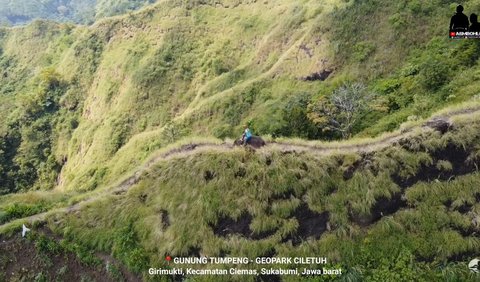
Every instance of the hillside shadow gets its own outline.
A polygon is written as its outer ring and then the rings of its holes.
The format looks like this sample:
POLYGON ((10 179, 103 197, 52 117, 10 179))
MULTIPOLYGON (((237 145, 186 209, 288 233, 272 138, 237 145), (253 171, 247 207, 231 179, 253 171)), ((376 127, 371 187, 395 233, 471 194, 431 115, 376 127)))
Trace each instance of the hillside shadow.
POLYGON ((253 218, 249 213, 245 212, 237 219, 228 216, 224 216, 220 217, 216 225, 209 225, 213 230, 214 234, 221 237, 226 237, 234 235, 238 235, 250 239, 255 240, 259 240, 264 239, 274 234, 278 230, 276 229, 267 232, 255 233, 249 228, 253 218))
POLYGON ((445 149, 435 151, 431 154, 433 161, 433 165, 422 165, 415 175, 407 178, 403 178, 398 175, 393 175, 392 178, 395 183, 403 189, 409 188, 419 182, 429 182, 438 180, 441 181, 450 181, 455 179, 456 177, 468 174, 477 171, 478 164, 475 162, 469 162, 468 159, 470 153, 468 149, 457 147, 449 144, 445 149), (436 165, 439 160, 451 162, 452 170, 440 170, 436 165))
POLYGON ((294 246, 296 246, 300 244, 304 241, 310 238, 319 239, 324 232, 327 231, 327 224, 330 216, 328 212, 318 213, 310 209, 306 203, 302 203, 295 211, 293 214, 293 218, 297 220, 299 225, 297 231, 293 234, 284 239, 284 242, 291 241, 294 246))
POLYGON ((370 210, 370 214, 366 215, 362 215, 354 214, 349 208, 349 219, 353 222, 362 227, 367 227, 380 220, 382 217, 390 215, 395 213, 401 209, 407 207, 407 202, 403 198, 403 193, 395 193, 390 200, 386 197, 381 197, 377 199, 375 203, 370 210))

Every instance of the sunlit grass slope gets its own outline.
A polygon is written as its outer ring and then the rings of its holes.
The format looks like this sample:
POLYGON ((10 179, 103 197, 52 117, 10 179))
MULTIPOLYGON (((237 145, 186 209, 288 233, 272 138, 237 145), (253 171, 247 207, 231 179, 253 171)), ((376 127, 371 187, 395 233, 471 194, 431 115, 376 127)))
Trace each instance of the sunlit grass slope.
MULTIPOLYGON (((142 162, 154 151, 182 137, 190 135, 234 138, 238 135, 244 123, 250 122, 255 132, 262 135, 310 138, 331 138, 307 118, 307 106, 320 96, 327 95, 345 81, 360 81, 377 93, 379 107, 368 113, 354 129, 355 133, 366 137, 394 129, 407 119, 414 120, 444 106, 467 100, 477 94, 476 73, 478 44, 471 41, 447 41, 440 24, 433 25, 433 17, 447 23, 452 6, 430 1, 427 8, 403 3, 387 4, 380 10, 374 9, 376 1, 366 3, 334 1, 277 1, 273 2, 243 1, 206 2, 162 1, 138 12, 101 20, 89 28, 39 21, 25 27, 1 30, 1 93, 2 141, 3 177, 8 180, 5 190, 49 189, 55 186, 63 190, 90 190, 113 181, 142 162), (304 77, 332 72, 326 81, 305 81, 304 77), (410 33, 412 25, 426 28, 424 33, 410 33), (373 34, 372 23, 383 27, 373 34), (15 167, 18 172, 10 173, 8 167, 15 167), (359 25, 345 19, 358 19, 359 25)), ((470 1, 468 9, 476 9, 474 1, 470 1)))
POLYGON ((306 2, 299 5, 288 1, 215 5, 185 4, 181 1, 165 1, 152 7, 130 15, 102 20, 90 28, 69 26, 39 21, 27 27, 4 30, 2 46, 5 73, 2 98, 5 102, 4 118, 9 121, 5 127, 5 146, 20 146, 25 160, 6 155, 7 162, 23 167, 23 175, 17 178, 34 180, 16 187, 24 190, 29 182, 39 188, 47 188, 58 184, 61 189, 93 190, 109 176, 111 167, 119 158, 125 160, 126 170, 130 169, 151 152, 183 136, 191 134, 223 137, 237 135, 233 129, 250 115, 262 117, 268 125, 268 117, 275 113, 276 107, 268 107, 294 94, 288 88, 314 92, 315 85, 297 79, 328 66, 328 42, 311 46, 308 56, 299 46, 317 40, 319 19, 333 9, 334 2, 306 2), (231 101, 232 107, 217 120, 205 120, 203 124, 190 126, 179 123, 208 108, 216 101, 231 101), (266 105, 242 106, 230 99, 238 99, 242 93, 255 91, 255 85, 267 81, 272 87, 263 98, 251 96, 247 103, 264 100, 266 105), (34 171, 33 167, 49 160, 50 164, 45 173, 34 171), (62 169, 58 183, 51 182, 62 169), (26 134, 33 128, 34 136, 26 134), (38 178, 45 178, 44 183, 39 183, 38 178), (44 129, 40 137, 39 127, 44 129))
MULTIPOLYGON (((479 128, 478 115, 454 119, 453 127, 444 134, 421 126, 421 120, 442 108, 445 112, 477 106, 479 90, 478 41, 451 41, 444 32, 457 3, 441 1, 287 1, 194 1, 166 0, 131 14, 103 19, 88 27, 39 20, 27 26, 0 29, 0 194, 9 194, 0 197, 0 224, 13 222, 3 230, 14 231, 30 216, 50 211, 47 224, 80 256, 89 258, 99 251, 112 254, 134 272, 142 274, 148 265, 164 266, 164 255, 183 256, 305 256, 325 254, 333 265, 345 268, 345 280, 393 281, 399 272, 405 280, 433 281, 471 278, 465 263, 480 251, 478 237, 479 128), (308 117, 311 104, 349 82, 363 83, 375 95, 375 106, 353 127, 353 139, 342 143, 324 142, 339 137, 320 128, 308 117), (254 152, 242 149, 224 149, 223 139, 237 137, 245 123, 270 142, 283 142, 285 147, 271 146, 254 152), (314 148, 343 145, 362 146, 415 127, 411 135, 388 146, 373 146, 361 154, 355 150, 324 154, 314 148), (217 149, 175 156, 164 161, 157 156, 188 143, 217 145, 217 149), (139 171, 139 181, 129 189, 113 194, 108 190, 139 171), (71 204, 79 202, 78 210, 65 214, 71 204), (307 144, 311 150, 286 150, 307 144)), ((480 11, 480 1, 473 0, 463 3, 468 11, 480 11)))
MULTIPOLYGON (((354 135, 367 137, 395 129, 403 122, 416 120, 446 106, 469 100, 478 93, 478 41, 452 41, 445 37, 443 25, 447 25, 454 6, 431 0, 422 5, 406 1, 382 3, 378 1, 215 1, 171 1, 163 1, 127 15, 103 19, 88 27, 38 21, 26 27, 2 29, 0 43, 0 108, 2 138, 0 144, 2 167, 0 174, 5 183, 1 190, 12 191, 33 189, 89 190, 114 181, 143 162, 152 152, 186 136, 213 136, 221 139, 239 136, 243 123, 249 122, 256 134, 277 137, 298 137, 306 139, 331 139, 337 136, 325 132, 308 118, 309 105, 346 82, 361 82, 376 94, 375 109, 365 114, 353 129, 354 135), (311 81, 305 79, 316 75, 324 78, 311 81)), ((480 7, 476 1, 468 1, 465 5, 471 12, 480 7)))
MULTIPOLYGON (((1 129, 0 156, 1 192, 5 193, 32 189, 85 192, 114 183, 134 170, 159 149, 186 136, 213 136, 221 138, 238 136, 243 123, 250 121, 256 133, 264 135, 311 138, 326 137, 307 120, 305 110, 311 101, 330 92, 345 81, 361 81, 377 92, 383 107, 366 115, 354 133, 366 137, 394 129, 409 117, 415 120, 445 106, 468 100, 477 95, 478 45, 475 41, 450 41, 444 37, 442 23, 448 22, 453 5, 440 5, 440 1, 429 1, 425 7, 404 2, 388 3, 378 10, 378 1, 298 1, 279 1, 226 1, 216 4, 179 1, 164 1, 128 15, 104 19, 89 27, 84 27, 40 21, 25 27, 2 30, 0 68, 1 129), (304 77, 327 70, 334 72, 324 81, 305 81, 304 77), (411 26, 423 26, 426 32, 409 34, 411 26), (433 25, 434 19, 439 19, 439 24, 433 25)), ((466 5, 472 10, 479 7, 477 2, 469 1, 466 5)))
MULTIPOLYGON (((456 279, 473 279, 466 264, 480 249, 480 243, 475 234, 478 230, 478 201, 480 176, 478 176, 480 124, 477 118, 457 120, 454 129, 444 134, 431 130, 424 130, 387 148, 368 153, 341 153, 324 155, 311 152, 282 151, 269 148, 253 152, 242 149, 224 151, 208 151, 161 161, 140 176, 140 181, 125 193, 106 196, 82 206, 79 212, 51 217, 48 225, 70 242, 75 242, 89 249, 111 253, 122 261, 132 270, 141 272, 148 266, 166 266, 165 256, 244 256, 251 257, 271 255, 282 256, 314 256, 321 254, 329 258, 331 266, 342 266, 346 272, 343 279, 348 277, 370 281, 391 281, 399 271, 406 280, 417 279, 424 281, 456 279)), ((297 277, 284 277, 284 281, 296 281, 297 277)))

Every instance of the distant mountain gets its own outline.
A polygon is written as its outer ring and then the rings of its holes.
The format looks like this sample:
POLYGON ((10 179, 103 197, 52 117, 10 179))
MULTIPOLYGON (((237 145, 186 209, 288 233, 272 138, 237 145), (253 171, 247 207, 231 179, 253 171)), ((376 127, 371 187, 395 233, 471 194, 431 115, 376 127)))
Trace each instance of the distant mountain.
POLYGON ((151 3, 155 2, 155 0, 81 0, 77 1, 73 0, 0 0, 0 24, 5 25, 20 25, 25 24, 35 19, 49 19, 62 22, 71 21, 76 23, 87 24, 93 23, 97 19, 107 16, 111 16, 125 13, 151 3))

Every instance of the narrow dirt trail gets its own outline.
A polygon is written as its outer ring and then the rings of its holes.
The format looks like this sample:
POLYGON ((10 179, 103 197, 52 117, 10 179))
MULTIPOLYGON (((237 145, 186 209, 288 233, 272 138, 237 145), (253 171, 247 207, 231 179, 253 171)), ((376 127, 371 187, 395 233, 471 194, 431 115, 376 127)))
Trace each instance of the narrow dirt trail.
MULTIPOLYGON (((409 137, 415 135, 415 129, 422 128, 429 128, 428 124, 440 120, 453 124, 453 118, 467 115, 480 114, 480 106, 476 106, 468 109, 460 109, 441 115, 436 115, 422 123, 421 125, 413 127, 406 131, 399 131, 383 138, 367 139, 364 142, 355 144, 344 144, 340 143, 334 145, 327 143, 310 145, 306 144, 293 144, 285 142, 271 142, 259 151, 265 150, 287 152, 305 152, 309 154, 324 155, 341 152, 341 153, 358 152, 370 152, 383 149, 401 140, 409 137)), ((125 193, 133 186, 138 183, 142 174, 150 169, 159 162, 166 161, 176 158, 183 158, 204 152, 228 152, 240 148, 236 148, 231 144, 200 143, 198 144, 189 144, 171 150, 161 154, 153 158, 140 167, 129 177, 113 188, 94 193, 89 197, 75 204, 16 220, 0 225, 0 233, 9 225, 18 222, 26 222, 31 224, 36 221, 44 220, 50 215, 56 213, 69 213, 78 211, 84 205, 92 202, 104 196, 115 194, 121 194, 125 193)))

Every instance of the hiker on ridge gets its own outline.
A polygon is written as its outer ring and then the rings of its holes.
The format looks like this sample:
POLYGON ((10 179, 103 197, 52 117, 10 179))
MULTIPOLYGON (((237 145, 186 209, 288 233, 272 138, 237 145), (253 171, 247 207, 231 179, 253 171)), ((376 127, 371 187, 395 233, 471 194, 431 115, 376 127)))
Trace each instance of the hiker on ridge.
POLYGON ((252 137, 252 134, 247 124, 245 124, 244 134, 243 132, 242 137, 242 142, 244 146, 246 146, 252 137))

